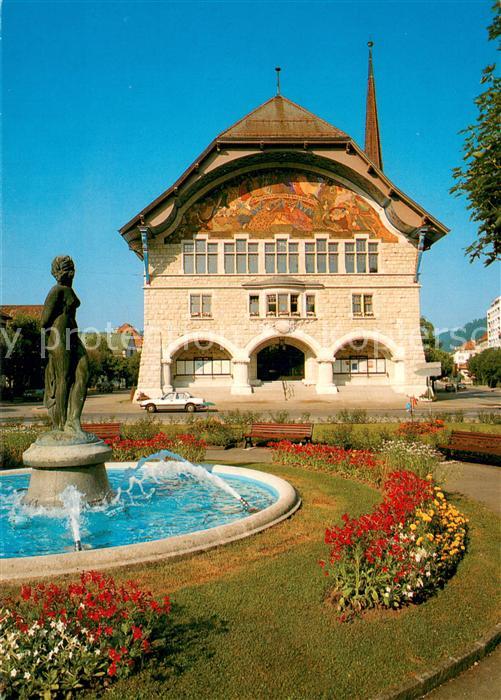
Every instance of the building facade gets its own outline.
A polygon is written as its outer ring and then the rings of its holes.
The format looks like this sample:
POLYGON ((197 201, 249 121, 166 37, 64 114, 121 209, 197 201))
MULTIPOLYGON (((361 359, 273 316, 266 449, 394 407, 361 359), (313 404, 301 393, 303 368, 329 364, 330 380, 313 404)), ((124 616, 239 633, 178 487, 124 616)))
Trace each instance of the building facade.
POLYGON ((488 345, 489 348, 497 348, 501 347, 501 296, 498 296, 492 303, 487 311, 487 323, 488 345))
POLYGON ((320 394, 330 394, 347 385, 388 385, 398 392, 419 396, 427 389, 421 338, 418 270, 421 253, 448 230, 392 184, 383 172, 371 60, 369 74, 365 152, 348 135, 278 94, 218 136, 175 184, 123 227, 119 233, 145 264, 144 305, 144 335, 138 391, 151 396, 179 387, 227 386, 233 394, 250 394, 265 382, 281 379, 302 381, 320 394))

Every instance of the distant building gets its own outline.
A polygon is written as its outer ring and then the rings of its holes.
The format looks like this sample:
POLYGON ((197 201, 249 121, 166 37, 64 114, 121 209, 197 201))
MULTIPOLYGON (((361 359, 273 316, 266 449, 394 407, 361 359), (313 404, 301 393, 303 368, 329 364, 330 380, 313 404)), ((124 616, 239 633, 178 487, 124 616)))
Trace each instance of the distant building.
POLYGON ((469 359, 483 350, 484 348, 480 342, 476 343, 474 340, 470 339, 457 348, 453 354, 453 359, 456 371, 462 373, 467 378, 469 377, 468 364, 469 359))
POLYGON ((488 334, 486 331, 478 340, 476 343, 476 347, 479 353, 480 352, 481 352, 489 347, 488 344, 488 334))
POLYGON ((27 316, 39 320, 41 319, 44 306, 42 305, 1 305, 0 310, 2 317, 6 315, 13 319, 19 316, 27 316))
POLYGON ((129 357, 141 350, 142 344, 142 338, 138 331, 128 324, 124 324, 113 332, 109 333, 105 332, 82 332, 79 334, 82 341, 87 350, 95 350, 99 348, 102 340, 104 340, 113 354, 125 357, 129 357))
POLYGON ((131 340, 130 345, 132 352, 136 352, 141 350, 143 343, 143 338, 141 334, 129 323, 125 323, 118 327, 115 332, 119 334, 130 336, 131 340))
POLYGON ((501 296, 498 296, 492 303, 487 312, 487 322, 488 344, 489 348, 496 348, 501 347, 501 296))

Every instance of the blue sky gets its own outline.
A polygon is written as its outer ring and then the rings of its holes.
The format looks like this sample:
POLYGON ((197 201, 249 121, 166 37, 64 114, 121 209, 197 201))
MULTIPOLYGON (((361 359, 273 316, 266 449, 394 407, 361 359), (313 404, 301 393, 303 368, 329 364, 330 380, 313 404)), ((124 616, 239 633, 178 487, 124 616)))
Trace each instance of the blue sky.
POLYGON ((463 250, 475 234, 464 200, 450 197, 451 169, 461 163, 462 137, 457 133, 477 117, 473 101, 481 90, 480 79, 483 67, 494 60, 494 45, 488 42, 486 28, 492 17, 490 0, 333 2, 135 2, 107 1, 37 2, 6 0, 3 5, 3 303, 41 304, 52 282, 49 263, 56 254, 69 253, 78 264, 75 288, 82 301, 79 326, 118 325, 127 321, 142 327, 142 267, 116 230, 172 183, 217 134, 274 94, 276 65, 282 65, 282 93, 350 134, 363 146, 368 38, 375 42, 374 55, 385 173, 403 190, 453 230, 424 257, 422 269, 422 312, 441 329, 457 326, 484 313, 500 289, 500 267, 467 263, 463 250))

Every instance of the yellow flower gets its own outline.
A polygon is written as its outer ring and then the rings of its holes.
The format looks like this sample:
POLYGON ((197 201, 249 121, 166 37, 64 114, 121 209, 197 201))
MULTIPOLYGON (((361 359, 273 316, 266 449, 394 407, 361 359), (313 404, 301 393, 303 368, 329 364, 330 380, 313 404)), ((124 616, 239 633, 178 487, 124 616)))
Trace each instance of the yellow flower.
POLYGON ((416 542, 417 545, 420 545, 423 541, 423 537, 421 536, 419 537, 418 538, 416 542))
POLYGON ((416 524, 412 523, 410 526, 410 529, 413 531, 415 531, 417 528, 416 524))
POLYGON ((431 533, 429 533, 428 532, 427 537, 430 542, 433 541, 434 537, 435 536, 431 533))

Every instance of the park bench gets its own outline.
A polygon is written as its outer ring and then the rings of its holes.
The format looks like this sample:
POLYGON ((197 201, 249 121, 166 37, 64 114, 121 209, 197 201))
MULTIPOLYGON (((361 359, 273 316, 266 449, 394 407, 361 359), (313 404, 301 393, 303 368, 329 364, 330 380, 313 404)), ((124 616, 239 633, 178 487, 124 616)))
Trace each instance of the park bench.
POLYGON ((438 448, 448 456, 463 459, 473 458, 477 461, 486 461, 501 465, 501 434, 496 434, 466 431, 453 431, 447 444, 440 444, 438 448))
POLYGON ((292 424, 270 423, 257 423, 252 425, 249 431, 245 436, 245 447, 252 447, 252 439, 257 439, 262 441, 271 440, 276 440, 285 439, 293 441, 298 441, 311 442, 313 430, 313 424, 292 424))
POLYGON ((83 431, 91 433, 95 435, 99 438, 104 440, 109 439, 120 438, 120 423, 85 423, 81 425, 83 431))

